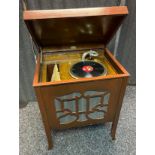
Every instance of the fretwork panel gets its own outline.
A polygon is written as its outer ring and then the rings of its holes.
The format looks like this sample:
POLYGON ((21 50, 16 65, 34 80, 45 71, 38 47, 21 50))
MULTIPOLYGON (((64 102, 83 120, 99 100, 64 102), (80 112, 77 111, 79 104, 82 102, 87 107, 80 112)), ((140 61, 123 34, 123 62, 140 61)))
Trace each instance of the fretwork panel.
POLYGON ((90 119, 94 120, 97 119, 103 119, 106 112, 107 112, 110 95, 111 94, 107 91, 87 91, 82 94, 80 93, 74 93, 63 96, 57 97, 55 100, 55 105, 57 118, 60 124, 67 124, 75 122, 75 121, 80 122, 86 121, 90 119))

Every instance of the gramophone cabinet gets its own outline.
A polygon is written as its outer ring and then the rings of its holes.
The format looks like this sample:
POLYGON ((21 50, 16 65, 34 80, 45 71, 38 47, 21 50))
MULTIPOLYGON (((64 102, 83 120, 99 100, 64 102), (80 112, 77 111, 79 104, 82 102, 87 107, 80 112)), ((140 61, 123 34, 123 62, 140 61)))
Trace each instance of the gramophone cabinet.
POLYGON ((109 50, 108 51, 107 45, 113 37, 124 19, 128 13, 128 10, 126 6, 117 6, 113 7, 86 8, 76 9, 46 10, 25 10, 23 16, 26 25, 33 41, 32 43, 36 48, 37 57, 36 60, 36 66, 34 75, 33 86, 35 91, 43 121, 48 142, 49 149, 51 149, 53 145, 52 140, 51 131, 55 129, 57 130, 75 127, 79 127, 96 124, 110 122, 112 123, 111 132, 112 139, 115 139, 115 135, 120 112, 129 74, 124 67, 120 64, 109 50), (69 73, 72 64, 81 60, 82 54, 90 50, 95 50, 98 54, 94 61, 97 61, 103 64, 107 70, 107 74, 95 77, 74 78, 69 73))

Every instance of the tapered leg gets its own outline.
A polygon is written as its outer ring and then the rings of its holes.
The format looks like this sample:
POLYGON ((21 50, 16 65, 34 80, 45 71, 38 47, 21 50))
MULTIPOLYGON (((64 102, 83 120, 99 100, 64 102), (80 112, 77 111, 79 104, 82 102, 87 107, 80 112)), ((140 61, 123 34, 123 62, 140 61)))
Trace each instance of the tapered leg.
POLYGON ((123 99, 125 92, 128 79, 129 78, 124 78, 123 77, 120 91, 120 95, 119 96, 117 108, 114 119, 112 123, 111 132, 112 140, 115 140, 116 136, 115 138, 117 126, 119 118, 120 112, 122 105, 123 99))
MULTIPOLYGON (((53 148, 53 144, 52 139, 51 132, 49 128, 45 127, 45 130, 48 143, 48 148, 49 150, 53 148)), ((44 124, 44 126, 45 126, 45 125, 44 124)))
POLYGON ((48 143, 48 148, 49 150, 52 149, 53 145, 52 139, 51 132, 50 128, 48 124, 45 120, 45 115, 44 117, 42 113, 42 118, 43 122, 46 135, 48 143))
POLYGON ((38 104, 40 109, 41 114, 44 126, 47 139, 48 143, 48 149, 52 149, 53 145, 51 133, 51 129, 48 121, 47 113, 46 112, 44 103, 42 99, 42 94, 40 92, 40 88, 35 88, 36 95, 38 100, 38 104))
POLYGON ((111 130, 111 134, 112 140, 115 140, 117 138, 115 137, 116 133, 117 125, 118 121, 116 122, 115 120, 112 124, 111 130))

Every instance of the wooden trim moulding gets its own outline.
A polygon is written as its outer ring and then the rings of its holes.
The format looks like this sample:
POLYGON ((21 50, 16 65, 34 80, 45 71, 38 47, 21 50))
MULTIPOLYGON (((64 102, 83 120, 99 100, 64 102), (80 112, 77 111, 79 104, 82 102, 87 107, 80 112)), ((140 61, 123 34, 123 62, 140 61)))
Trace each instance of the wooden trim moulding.
POLYGON ((96 77, 90 78, 84 78, 69 80, 56 81, 52 82, 47 82, 33 83, 33 85, 34 87, 45 86, 58 85, 72 83, 76 83, 87 82, 101 80, 108 80, 117 78, 128 77, 128 75, 126 74, 119 74, 117 75, 102 76, 101 76, 94 78, 96 77))
POLYGON ((63 18, 78 17, 93 16, 97 16, 114 15, 123 15, 128 14, 128 10, 126 6, 113 6, 111 7, 102 7, 90 8, 66 9, 48 10, 34 10, 24 11, 24 12, 23 16, 24 20, 43 19, 58 18, 63 18))

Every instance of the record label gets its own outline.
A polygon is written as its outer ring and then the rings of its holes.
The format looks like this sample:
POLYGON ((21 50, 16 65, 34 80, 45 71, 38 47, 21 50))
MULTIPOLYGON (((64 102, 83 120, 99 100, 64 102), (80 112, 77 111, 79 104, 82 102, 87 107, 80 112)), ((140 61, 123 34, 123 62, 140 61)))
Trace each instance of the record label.
POLYGON ((84 66, 83 65, 82 70, 88 73, 92 71, 93 71, 93 67, 91 66, 84 66))
POLYGON ((105 75, 107 72, 106 68, 101 64, 97 62, 93 61, 81 61, 76 63, 71 67, 70 72, 71 76, 75 78, 84 78, 95 77, 103 75, 105 75))

